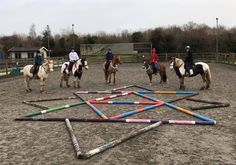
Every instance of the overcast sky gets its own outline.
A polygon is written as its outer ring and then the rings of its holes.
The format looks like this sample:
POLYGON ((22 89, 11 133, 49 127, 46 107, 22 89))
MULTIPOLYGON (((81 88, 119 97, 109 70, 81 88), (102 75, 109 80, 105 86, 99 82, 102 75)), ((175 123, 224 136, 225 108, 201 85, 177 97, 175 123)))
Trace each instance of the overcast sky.
POLYGON ((0 0, 0 35, 11 35, 14 33, 22 34, 20 33, 28 34, 31 25, 36 24, 36 33, 39 34, 49 25, 53 34, 60 33, 64 31, 70 31, 72 28, 72 24, 74 24, 74 29, 77 34, 95 33, 99 31, 103 31, 109 33, 116 33, 126 29, 132 32, 135 31, 144 30, 161 26, 166 27, 172 25, 178 25, 180 26, 191 21, 200 24, 204 23, 212 27, 216 26, 216 17, 219 17, 219 24, 230 28, 236 26, 236 0, 0 0))

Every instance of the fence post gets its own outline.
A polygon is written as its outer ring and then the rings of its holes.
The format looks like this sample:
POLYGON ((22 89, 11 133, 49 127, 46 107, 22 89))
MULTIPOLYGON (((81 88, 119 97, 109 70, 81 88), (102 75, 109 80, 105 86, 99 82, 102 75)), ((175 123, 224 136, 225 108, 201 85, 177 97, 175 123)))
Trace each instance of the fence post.
POLYGON ((6 71, 6 75, 8 75, 8 59, 6 59, 5 62, 6 71))

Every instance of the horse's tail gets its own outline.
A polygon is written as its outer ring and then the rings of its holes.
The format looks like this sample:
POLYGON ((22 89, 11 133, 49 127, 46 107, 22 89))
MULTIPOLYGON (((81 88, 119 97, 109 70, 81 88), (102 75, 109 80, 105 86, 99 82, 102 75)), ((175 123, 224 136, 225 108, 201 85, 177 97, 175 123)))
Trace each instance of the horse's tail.
POLYGON ((211 72, 209 66, 208 69, 206 71, 206 78, 210 85, 212 77, 211 76, 211 72))
POLYGON ((162 78, 163 82, 167 82, 167 79, 166 68, 163 64, 162 67, 163 65, 163 69, 162 78))

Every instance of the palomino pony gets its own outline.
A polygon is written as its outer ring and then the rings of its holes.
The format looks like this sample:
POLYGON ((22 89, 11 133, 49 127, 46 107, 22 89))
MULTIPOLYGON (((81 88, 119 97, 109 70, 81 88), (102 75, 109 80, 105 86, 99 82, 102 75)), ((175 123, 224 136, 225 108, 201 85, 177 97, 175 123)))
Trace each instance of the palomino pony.
MULTIPOLYGON (((44 91, 45 81, 48 76, 49 72, 52 72, 53 70, 53 60, 48 60, 40 66, 37 74, 38 78, 34 78, 36 79, 39 79, 40 81, 40 92, 42 93, 44 91)), ((24 78, 25 86, 26 91, 28 92, 32 91, 31 87, 30 86, 30 82, 34 77, 33 76, 33 65, 26 65, 23 69, 23 74, 24 78)))
MULTIPOLYGON (((191 68, 190 71, 190 76, 188 77, 193 77, 199 74, 201 74, 203 82, 203 84, 200 89, 200 90, 207 89, 210 87, 211 79, 211 72, 208 64, 207 64, 203 62, 197 62, 192 70, 191 68)), ((183 60, 178 58, 172 57, 171 56, 170 65, 170 70, 175 69, 175 71, 177 75, 179 78, 180 85, 180 89, 185 89, 184 81, 184 77, 186 77, 185 73, 184 62, 183 60)))
POLYGON ((116 73, 118 70, 118 64, 121 64, 120 57, 120 56, 115 55, 113 58, 113 59, 109 66, 107 70, 105 68, 106 61, 103 65, 103 68, 105 76, 105 80, 107 84, 108 83, 110 84, 111 82, 111 78, 113 74, 113 82, 115 85, 115 77, 116 73))
MULTIPOLYGON (((152 83, 152 75, 154 74, 153 69, 151 66, 152 65, 148 62, 151 60, 146 60, 144 56, 143 57, 143 69, 145 69, 150 81, 150 86, 152 83)), ((160 82, 160 84, 164 82, 165 84, 167 81, 167 79, 166 68, 164 64, 159 64, 160 67, 159 72, 158 70, 161 79, 160 82)))
MULTIPOLYGON (((73 85, 74 83, 74 88, 80 88, 80 80, 82 76, 83 70, 82 68, 84 67, 87 71, 88 67, 88 65, 86 59, 84 58, 77 60, 75 64, 73 65, 72 70, 72 75, 74 76, 73 85)), ((60 87, 63 87, 63 79, 66 83, 66 86, 69 87, 71 86, 68 84, 69 80, 70 74, 68 70, 69 62, 65 62, 61 67, 61 74, 60 87)))

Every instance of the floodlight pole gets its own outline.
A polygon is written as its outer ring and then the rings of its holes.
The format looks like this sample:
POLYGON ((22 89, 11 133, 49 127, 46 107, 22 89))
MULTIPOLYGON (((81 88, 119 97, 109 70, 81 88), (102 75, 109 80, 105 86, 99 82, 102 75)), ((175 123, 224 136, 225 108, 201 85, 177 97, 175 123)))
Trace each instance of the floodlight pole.
POLYGON ((72 35, 73 44, 73 48, 75 48, 74 41, 74 24, 72 24, 72 29, 73 37, 72 35))
POLYGON ((216 59, 217 63, 219 59, 218 44, 219 37, 218 28, 218 18, 216 18, 216 59))

